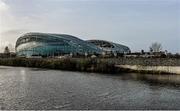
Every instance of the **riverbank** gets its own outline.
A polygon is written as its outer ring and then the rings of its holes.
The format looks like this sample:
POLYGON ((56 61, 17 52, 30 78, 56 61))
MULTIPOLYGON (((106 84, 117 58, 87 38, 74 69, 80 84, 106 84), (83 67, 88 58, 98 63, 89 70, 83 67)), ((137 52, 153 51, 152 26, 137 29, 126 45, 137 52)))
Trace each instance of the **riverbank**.
POLYGON ((77 71, 89 72, 108 73, 112 73, 133 72, 145 73, 168 74, 179 74, 179 72, 173 72, 173 68, 176 67, 178 70, 180 67, 180 59, 164 58, 107 58, 62 58, 64 59, 42 58, 38 59, 32 58, 2 58, 4 59, 0 59, 0 65, 8 66, 27 67, 43 68, 52 69, 62 70, 77 71), (166 66, 168 68, 163 68, 166 70, 159 70, 159 67, 164 67, 166 66), (150 70, 146 70, 149 69, 144 67, 151 67, 151 68, 150 70), (152 67, 153 67, 155 68, 152 69, 152 67))
POLYGON ((8 58, 4 59, 0 59, 0 65, 9 66, 26 67, 44 68, 51 69, 63 70, 74 71, 92 72, 107 73, 114 73, 118 72, 118 68, 117 67, 116 68, 114 63, 109 63, 106 61, 101 60, 97 59, 88 58, 82 59, 67 58, 63 59, 56 59, 48 58, 43 59, 27 58, 8 58))

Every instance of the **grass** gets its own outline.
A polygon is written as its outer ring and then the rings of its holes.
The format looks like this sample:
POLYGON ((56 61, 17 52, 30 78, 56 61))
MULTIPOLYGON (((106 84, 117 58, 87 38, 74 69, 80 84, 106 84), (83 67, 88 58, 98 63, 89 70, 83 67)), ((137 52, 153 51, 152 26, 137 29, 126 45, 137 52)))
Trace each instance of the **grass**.
MULTIPOLYGON (((123 68, 116 67, 115 65, 119 64, 136 65, 134 64, 139 65, 139 64, 143 66, 142 62, 145 61, 144 66, 147 66, 147 60, 150 65, 156 64, 157 66, 162 64, 153 59, 152 63, 150 62, 149 61, 152 61, 149 59, 144 59, 140 60, 139 58, 139 61, 131 59, 122 59, 124 58, 116 59, 108 59, 90 58, 65 58, 61 59, 45 58, 38 59, 32 58, 0 58, 0 65, 8 66, 27 67, 41 68, 54 69, 61 70, 78 71, 89 72, 108 73, 112 73, 110 74, 116 73, 133 72, 138 73, 142 73, 161 74, 165 74, 168 72, 158 71, 139 70, 134 70, 123 68)), ((169 64, 169 60, 164 60, 167 61, 166 64, 167 65, 169 64)), ((173 62, 174 65, 178 64, 175 62, 173 62)), ((163 62, 162 60, 161 62, 163 62)))
POLYGON ((18 58, 8 58, 4 59, 0 59, 0 65, 11 66, 15 66, 20 67, 18 66, 25 67, 31 67, 40 68, 57 69, 62 70, 79 71, 92 72, 109 73, 114 73, 116 72, 118 68, 115 67, 115 64, 106 62, 102 60, 96 59, 86 58, 88 59, 73 59, 69 58, 63 59, 42 59, 18 58))

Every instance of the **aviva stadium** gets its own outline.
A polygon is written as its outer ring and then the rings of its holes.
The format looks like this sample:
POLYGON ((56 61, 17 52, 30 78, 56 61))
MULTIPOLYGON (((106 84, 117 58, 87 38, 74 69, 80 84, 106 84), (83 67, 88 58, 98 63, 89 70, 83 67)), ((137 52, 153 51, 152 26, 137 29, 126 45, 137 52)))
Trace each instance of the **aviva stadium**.
POLYGON ((115 53, 129 53, 130 51, 131 50, 127 47, 119 44, 112 43, 112 42, 97 40, 93 40, 85 41, 80 39, 76 37, 71 35, 61 34, 40 33, 39 33, 28 33, 23 35, 17 40, 15 48, 17 56, 29 57, 36 56, 48 57, 51 56, 58 56, 67 54, 76 55, 94 55, 92 54, 99 55, 103 53, 103 52, 107 52, 109 51, 115 53))

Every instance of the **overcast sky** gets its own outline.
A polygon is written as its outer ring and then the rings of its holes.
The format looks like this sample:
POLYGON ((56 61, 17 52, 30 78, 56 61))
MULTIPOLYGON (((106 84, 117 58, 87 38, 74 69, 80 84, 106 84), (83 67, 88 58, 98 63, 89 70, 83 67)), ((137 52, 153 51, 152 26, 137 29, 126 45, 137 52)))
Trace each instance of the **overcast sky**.
POLYGON ((6 45, 10 43, 14 44, 17 38, 24 33, 29 32, 61 33, 70 34, 78 37, 85 40, 90 39, 100 39, 107 40, 115 42, 129 46, 133 51, 140 51, 141 49, 148 50, 151 43, 156 42, 162 43, 163 49, 174 53, 176 52, 180 52, 180 0, 0 0, 0 46, 6 45))

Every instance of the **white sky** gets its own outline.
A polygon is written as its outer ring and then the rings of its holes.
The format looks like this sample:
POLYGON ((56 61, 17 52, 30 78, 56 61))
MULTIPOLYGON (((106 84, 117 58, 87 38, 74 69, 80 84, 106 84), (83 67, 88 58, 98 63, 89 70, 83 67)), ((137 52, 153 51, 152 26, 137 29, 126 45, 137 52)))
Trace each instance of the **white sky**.
MULTIPOLYGON (((33 32, 64 33, 73 35, 78 37, 82 39, 101 39, 108 40, 129 46, 133 51, 139 51, 142 49, 148 51, 149 47, 152 42, 157 42, 162 43, 163 49, 174 53, 176 52, 180 52, 180 0, 0 0, 0 47, 10 44, 15 44, 17 38, 21 35, 27 32, 33 32)), ((3 50, 0 48, 1 52, 3 50)))

